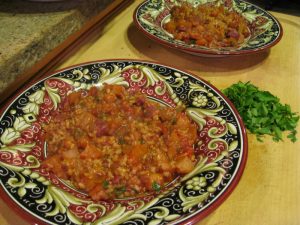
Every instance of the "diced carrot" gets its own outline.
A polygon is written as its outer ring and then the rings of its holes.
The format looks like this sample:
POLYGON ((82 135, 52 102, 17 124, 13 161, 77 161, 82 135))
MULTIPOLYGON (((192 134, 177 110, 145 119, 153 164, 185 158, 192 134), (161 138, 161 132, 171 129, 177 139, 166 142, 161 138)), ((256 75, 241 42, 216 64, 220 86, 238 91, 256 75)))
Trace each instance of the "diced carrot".
POLYGON ((89 143, 86 147, 84 151, 80 153, 80 158, 84 159, 85 158, 89 158, 94 159, 99 158, 104 155, 102 153, 96 146, 95 146, 89 143))
POLYGON ((80 137, 77 139, 77 144, 78 148, 85 149, 89 141, 88 137, 84 136, 80 137))
POLYGON ((61 163, 62 159, 61 159, 60 155, 54 155, 48 158, 43 162, 43 166, 44 166, 49 170, 53 172, 54 174, 63 179, 66 179, 67 177, 66 172, 63 167, 63 164, 61 163))
POLYGON ((185 156, 183 157, 181 157, 176 160, 176 171, 180 174, 184 174, 188 173, 192 171, 194 167, 194 163, 189 157, 185 156))
POLYGON ((158 184, 161 186, 163 185, 163 176, 161 174, 157 173, 148 173, 147 176, 143 177, 142 182, 148 190, 154 189, 153 188, 153 184, 157 183, 158 184))
POLYGON ((176 26, 174 22, 170 22, 165 25, 165 29, 170 33, 171 33, 175 32, 176 28, 176 26))
POLYGON ((196 40, 196 44, 202 46, 207 46, 207 41, 203 38, 198 39, 196 40))
POLYGON ((112 91, 117 94, 122 93, 124 94, 125 88, 123 86, 117 85, 112 85, 110 86, 112 91))
POLYGON ((126 154, 128 155, 129 162, 132 162, 130 163, 135 164, 142 160, 144 155, 147 153, 147 149, 145 145, 141 144, 136 145, 132 146, 132 148, 126 150, 126 154))
POLYGON ((75 92, 71 93, 68 97, 68 102, 71 106, 77 104, 79 101, 80 100, 81 92, 75 92))
POLYGON ((88 92, 88 95, 91 96, 96 96, 98 92, 98 89, 95 87, 91 87, 88 92))
POLYGON ((104 200, 108 200, 110 197, 100 185, 96 186, 92 189, 89 192, 89 193, 93 200, 97 200, 101 199, 104 200))
POLYGON ((65 151, 63 151, 62 156, 67 159, 77 158, 76 157, 78 156, 78 152, 77 149, 72 148, 70 149, 69 149, 65 151))

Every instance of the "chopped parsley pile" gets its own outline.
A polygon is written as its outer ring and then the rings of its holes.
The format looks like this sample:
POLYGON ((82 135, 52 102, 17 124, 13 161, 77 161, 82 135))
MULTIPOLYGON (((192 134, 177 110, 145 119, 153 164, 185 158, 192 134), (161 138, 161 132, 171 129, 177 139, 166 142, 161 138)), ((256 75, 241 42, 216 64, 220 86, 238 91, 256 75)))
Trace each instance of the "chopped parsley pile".
POLYGON ((246 127, 251 133, 256 135, 258 141, 262 141, 263 135, 271 135, 274 141, 282 141, 283 136, 282 132, 289 131, 287 136, 292 142, 296 142, 296 127, 299 120, 299 114, 292 112, 290 106, 281 104, 279 98, 273 95, 269 92, 260 90, 255 86, 249 82, 244 83, 242 82, 238 82, 223 90, 223 92, 232 102, 238 111, 241 116, 246 127))

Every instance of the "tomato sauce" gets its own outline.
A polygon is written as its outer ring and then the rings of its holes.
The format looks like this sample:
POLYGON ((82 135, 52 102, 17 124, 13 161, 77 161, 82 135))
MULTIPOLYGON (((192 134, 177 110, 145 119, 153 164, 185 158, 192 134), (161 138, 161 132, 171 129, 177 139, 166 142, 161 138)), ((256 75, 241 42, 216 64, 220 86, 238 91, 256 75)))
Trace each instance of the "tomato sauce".
POLYGON ((174 6, 171 10, 171 20, 164 25, 164 29, 173 35, 175 39, 183 41, 189 44, 194 44, 211 48, 236 47, 244 43, 245 39, 250 36, 250 30, 248 27, 248 23, 245 18, 235 11, 226 9, 224 6, 214 6, 207 4, 194 7, 186 3, 180 6, 174 6))
POLYGON ((43 164, 46 169, 61 178, 71 181, 75 187, 88 193, 93 200, 109 200, 140 195, 150 191, 158 191, 178 176, 188 173, 193 169, 196 162, 193 146, 197 138, 197 127, 182 110, 162 106, 158 103, 150 101, 146 96, 140 93, 127 91, 124 87, 115 85, 106 85, 100 90, 93 86, 88 92, 80 91, 72 93, 65 98, 58 113, 54 114, 50 123, 44 126, 45 134, 45 139, 47 143, 48 154, 43 164))

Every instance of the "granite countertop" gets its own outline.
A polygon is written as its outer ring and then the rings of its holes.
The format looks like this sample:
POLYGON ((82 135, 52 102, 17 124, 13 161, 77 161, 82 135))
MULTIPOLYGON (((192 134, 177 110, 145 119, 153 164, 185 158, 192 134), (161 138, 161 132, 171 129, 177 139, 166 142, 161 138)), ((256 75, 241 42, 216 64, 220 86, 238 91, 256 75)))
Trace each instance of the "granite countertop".
POLYGON ((55 2, 36 2, 21 0, 2 0, 0 4, 0 98, 3 91, 20 75, 35 64, 44 56, 61 43, 71 34, 80 29, 85 22, 105 8, 113 0, 70 0, 55 2))

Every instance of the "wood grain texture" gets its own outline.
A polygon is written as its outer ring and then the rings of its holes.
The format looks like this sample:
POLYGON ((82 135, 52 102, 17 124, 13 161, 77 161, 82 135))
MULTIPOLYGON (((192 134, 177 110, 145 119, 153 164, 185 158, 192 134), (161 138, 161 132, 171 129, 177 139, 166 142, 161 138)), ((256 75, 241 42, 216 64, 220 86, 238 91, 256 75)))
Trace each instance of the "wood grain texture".
MULTIPOLYGON (((210 58, 198 57, 179 52, 173 49, 169 49, 145 37, 132 23, 132 13, 139 2, 135 2, 103 27, 100 32, 93 36, 78 49, 75 54, 70 57, 55 70, 76 64, 96 60, 122 58, 151 60, 189 71, 210 82, 218 88, 223 89, 239 81, 250 81, 262 89, 267 90, 278 96, 282 102, 291 105, 293 111, 300 111, 300 50, 300 17, 277 13, 272 14, 282 23, 284 34, 282 40, 270 50, 259 54, 225 58, 210 58)), ((300 136, 298 135, 298 142, 292 143, 286 139, 282 142, 276 143, 269 138, 264 139, 264 143, 258 142, 254 136, 249 134, 249 150, 248 161, 244 173, 240 182, 229 198, 210 215, 197 224, 202 225, 255 225, 259 224, 270 225, 300 225, 300 136)), ((0 224, 22 224, 18 221, 11 218, 20 219, 0 201, 0 224)), ((299 125, 296 131, 300 133, 299 125)))

